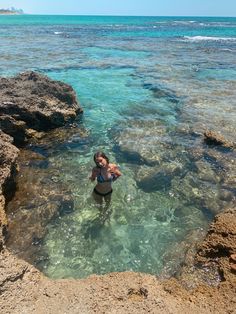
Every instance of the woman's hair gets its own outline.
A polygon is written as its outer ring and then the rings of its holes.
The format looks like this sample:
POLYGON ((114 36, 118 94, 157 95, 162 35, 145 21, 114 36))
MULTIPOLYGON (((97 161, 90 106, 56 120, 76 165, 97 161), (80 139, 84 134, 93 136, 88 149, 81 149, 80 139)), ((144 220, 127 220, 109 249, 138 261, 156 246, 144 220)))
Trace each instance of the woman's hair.
POLYGON ((100 157, 104 158, 107 162, 109 165, 109 160, 107 156, 106 157, 105 153, 101 152, 96 152, 94 155, 94 161, 98 168, 99 167, 100 169, 100 165, 97 163, 96 159, 100 157))

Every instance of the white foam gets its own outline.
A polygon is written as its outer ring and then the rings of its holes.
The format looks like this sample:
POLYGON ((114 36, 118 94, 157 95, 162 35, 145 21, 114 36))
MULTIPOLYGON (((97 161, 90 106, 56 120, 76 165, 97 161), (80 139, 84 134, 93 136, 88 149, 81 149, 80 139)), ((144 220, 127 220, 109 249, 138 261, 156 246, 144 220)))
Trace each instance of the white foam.
POLYGON ((197 22, 193 20, 187 21, 181 21, 175 20, 177 21, 173 21, 174 24, 185 25, 196 23, 197 22))
POLYGON ((198 41, 236 41, 236 38, 230 37, 216 37, 200 36, 184 36, 184 39, 187 40, 195 42, 198 41))
POLYGON ((54 32, 55 35, 58 35, 64 33, 62 32, 54 32))

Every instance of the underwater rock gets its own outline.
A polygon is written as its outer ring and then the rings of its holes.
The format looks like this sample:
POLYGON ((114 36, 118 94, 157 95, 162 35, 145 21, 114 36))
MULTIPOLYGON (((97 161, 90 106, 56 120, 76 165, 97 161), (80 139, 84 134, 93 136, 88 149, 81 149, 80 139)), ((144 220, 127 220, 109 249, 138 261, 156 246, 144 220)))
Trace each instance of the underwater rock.
POLYGON ((197 169, 199 179, 213 183, 217 184, 218 183, 222 180, 221 179, 212 168, 210 164, 209 163, 202 160, 199 160, 195 162, 195 165, 197 169))
POLYGON ((35 72, 26 72, 12 78, 0 78, 0 128, 5 132, 13 137, 16 144, 23 144, 27 139, 38 135, 33 131, 46 131, 53 128, 61 126, 75 119, 78 114, 82 113, 82 109, 79 105, 74 90, 68 85, 62 82, 54 81, 43 75, 35 72))
POLYGON ((37 251, 41 249, 38 245, 47 233, 47 226, 53 219, 53 221, 57 218, 69 213, 74 210, 74 204, 72 195, 67 191, 63 190, 63 187, 59 187, 51 184, 51 191, 49 186, 40 186, 35 184, 31 190, 28 184, 26 190, 22 188, 23 192, 27 197, 16 194, 14 203, 8 205, 8 228, 7 241, 6 243, 9 249, 13 251, 20 257, 30 262, 35 264, 37 257, 37 251), (15 212, 15 205, 18 204, 18 210, 15 212))
POLYGON ((230 202, 234 200, 235 200, 235 193, 232 192, 234 191, 228 190, 225 188, 223 189, 221 189, 219 193, 219 198, 224 201, 230 202))
POLYGON ((55 156, 55 152, 59 152, 63 150, 68 149, 78 148, 78 145, 85 145, 90 141, 89 132, 83 126, 75 124, 71 124, 66 126, 60 127, 46 132, 39 138, 35 138, 30 141, 30 150, 40 151, 45 155, 49 156, 52 151, 55 156))
POLYGON ((182 178, 174 177, 172 181, 171 188, 174 194, 178 195, 188 204, 194 204, 200 207, 203 211, 207 210, 214 216, 220 212, 223 209, 221 201, 219 199, 219 191, 218 186, 209 182, 201 180, 195 172, 189 172, 182 178))
POLYGON ((179 164, 172 162, 174 163, 164 163, 157 167, 149 167, 145 166, 141 167, 137 173, 137 179, 136 179, 138 187, 142 189, 145 192, 151 192, 159 190, 166 190, 170 188, 172 179, 175 175, 179 175, 182 169, 181 164, 179 164))
POLYGON ((151 192, 159 190, 167 190, 171 185, 172 176, 162 170, 161 170, 157 172, 142 179, 142 180, 137 182, 138 187, 142 189, 145 192, 151 192))
POLYGON ((170 145, 171 139, 167 133, 166 127, 160 121, 156 120, 144 121, 136 120, 129 123, 129 127, 125 126, 116 136, 117 147, 120 154, 128 163, 152 165, 157 165, 165 158, 166 150, 170 145))
POLYGON ((169 101, 176 104, 179 102, 179 98, 173 91, 166 87, 159 85, 154 85, 150 83, 145 83, 144 82, 143 87, 152 91, 155 98, 159 98, 157 99, 164 98, 169 100, 167 101, 169 101))
POLYGON ((160 275, 161 278, 169 278, 175 276, 181 279, 181 277, 183 274, 183 269, 188 267, 192 267, 195 261, 196 249, 197 242, 202 241, 205 235, 204 229, 197 229, 189 232, 186 236, 184 240, 180 242, 173 243, 165 253, 163 256, 163 262, 165 265, 160 275))
POLYGON ((208 148, 205 152, 204 155, 204 159, 208 161, 214 169, 219 177, 221 178, 221 183, 230 190, 234 190, 234 194, 236 194, 236 165, 235 167, 236 159, 236 151, 234 150, 229 150, 226 152, 222 152, 217 149, 208 148))
POLYGON ((53 220, 69 213, 74 210, 74 203, 72 194, 65 184, 60 181, 60 170, 50 164, 49 160, 40 154, 26 149, 22 149, 18 158, 18 163, 21 169, 20 175, 17 178, 16 185, 21 187, 16 190, 14 198, 7 206, 8 225, 7 246, 21 257, 31 262, 35 262, 37 258, 37 251, 40 247, 35 244, 40 242, 47 232, 47 225, 53 220))

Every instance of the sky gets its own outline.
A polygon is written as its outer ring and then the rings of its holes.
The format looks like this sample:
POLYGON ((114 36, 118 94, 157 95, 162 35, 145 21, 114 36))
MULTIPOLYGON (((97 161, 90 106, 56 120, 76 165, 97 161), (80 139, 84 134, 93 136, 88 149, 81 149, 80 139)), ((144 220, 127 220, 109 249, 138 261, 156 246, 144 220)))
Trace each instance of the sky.
POLYGON ((64 14, 87 15, 129 15, 172 16, 236 16, 236 0, 65 0, 0 0, 0 8, 5 8, 14 7, 19 9, 23 9, 25 13, 38 14, 64 14))

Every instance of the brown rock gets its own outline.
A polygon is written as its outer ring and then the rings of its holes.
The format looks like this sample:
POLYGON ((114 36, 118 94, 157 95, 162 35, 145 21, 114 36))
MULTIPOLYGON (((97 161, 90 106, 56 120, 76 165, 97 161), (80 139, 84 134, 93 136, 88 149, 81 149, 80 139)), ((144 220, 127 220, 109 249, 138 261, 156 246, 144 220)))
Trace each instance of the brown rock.
POLYGON ((206 130, 204 133, 204 139, 207 144, 214 145, 219 146, 217 145, 223 146, 227 148, 231 148, 235 147, 235 144, 229 141, 223 137, 220 133, 209 130, 206 130))
POLYGON ((231 270, 230 263, 232 254, 236 254, 236 208, 226 210, 226 211, 216 216, 214 222, 211 226, 205 239, 201 245, 199 245, 197 257, 197 261, 202 264, 208 264, 213 262, 218 265, 219 273, 223 279, 230 282, 233 280, 231 276, 231 270))
POLYGON ((4 133, 0 129, 0 252, 2 248, 4 241, 4 234, 6 233, 7 221, 5 213, 5 197, 8 199, 13 195, 14 191, 14 179, 17 172, 16 159, 18 155, 19 150, 12 144, 13 139, 8 135, 4 133))
POLYGON ((42 131, 61 126, 68 122, 74 120, 79 113, 83 112, 76 99, 76 94, 70 86, 61 82, 54 81, 41 74, 33 72, 27 72, 12 78, 0 78, 0 129, 14 137, 15 143, 20 144, 24 143, 29 138, 34 136, 34 132, 27 129, 32 129, 38 131, 42 131))

